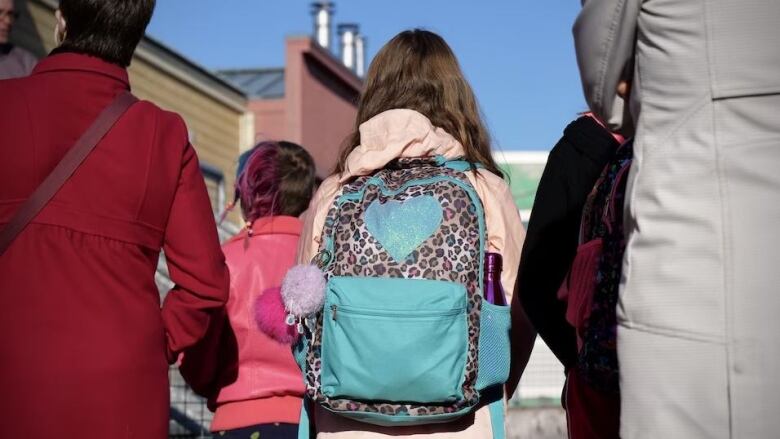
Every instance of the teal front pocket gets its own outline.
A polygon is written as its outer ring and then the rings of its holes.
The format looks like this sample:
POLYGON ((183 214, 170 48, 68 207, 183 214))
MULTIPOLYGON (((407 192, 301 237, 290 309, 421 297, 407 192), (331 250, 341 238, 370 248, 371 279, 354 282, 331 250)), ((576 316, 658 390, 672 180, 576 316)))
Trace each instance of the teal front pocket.
POLYGON ((329 281, 323 325, 321 385, 323 394, 330 398, 375 401, 422 403, 451 403, 463 399, 462 388, 467 357, 468 333, 466 307, 466 291, 462 285, 450 282, 412 279, 370 278, 343 278, 333 278, 329 281))

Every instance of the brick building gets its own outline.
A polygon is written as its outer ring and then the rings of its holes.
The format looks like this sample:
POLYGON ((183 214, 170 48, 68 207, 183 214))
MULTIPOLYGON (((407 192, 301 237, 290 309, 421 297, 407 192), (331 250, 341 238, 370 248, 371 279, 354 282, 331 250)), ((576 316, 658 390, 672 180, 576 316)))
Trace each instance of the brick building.
POLYGON ((227 70, 218 72, 221 77, 243 91, 249 98, 249 110, 254 114, 255 140, 287 140, 303 145, 314 157, 319 178, 324 178, 332 172, 339 151, 345 138, 354 127, 357 111, 357 104, 363 83, 358 74, 363 71, 363 41, 355 24, 339 25, 341 59, 328 48, 332 47, 331 24, 332 5, 328 2, 313 3, 315 23, 315 36, 300 36, 290 37, 285 40, 285 67, 227 70))

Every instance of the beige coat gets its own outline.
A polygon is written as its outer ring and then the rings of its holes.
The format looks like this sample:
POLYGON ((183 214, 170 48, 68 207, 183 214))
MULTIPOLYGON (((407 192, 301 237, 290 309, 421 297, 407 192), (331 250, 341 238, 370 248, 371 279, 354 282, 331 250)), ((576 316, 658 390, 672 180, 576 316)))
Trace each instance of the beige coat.
POLYGON ((618 342, 622 397, 621 438, 649 438, 772 438, 780 436, 780 343, 776 340, 780 330, 780 271, 778 267, 780 244, 780 63, 780 0, 594 0, 586 1, 574 29, 578 59, 587 100, 594 111, 614 127, 636 128, 635 157, 628 188, 627 225, 630 236, 626 251, 618 313, 618 342), (614 93, 627 63, 635 62, 629 112, 614 93))
MULTIPOLYGON (((334 175, 324 181, 317 192, 304 219, 304 226, 298 254, 298 263, 308 263, 317 252, 321 241, 321 235, 327 211, 333 202, 342 182, 355 175, 365 175, 382 167, 394 158, 442 155, 449 158, 455 158, 464 154, 462 145, 442 129, 434 127, 426 117, 416 111, 399 109, 384 112, 365 123, 360 128, 362 143, 349 156, 345 173, 341 176, 334 175)), ((504 260, 502 278, 502 283, 509 296, 514 290, 521 248, 525 234, 518 211, 507 183, 497 176, 484 170, 478 170, 477 175, 469 174, 469 178, 484 205, 489 251, 502 254, 504 260)), ((462 438, 484 439, 492 437, 491 424, 488 409, 484 407, 471 416, 454 423, 410 428, 399 436, 398 429, 391 430, 351 421, 321 410, 315 412, 319 438, 350 438, 363 439, 387 437, 417 437, 422 436, 441 439, 462 438)))

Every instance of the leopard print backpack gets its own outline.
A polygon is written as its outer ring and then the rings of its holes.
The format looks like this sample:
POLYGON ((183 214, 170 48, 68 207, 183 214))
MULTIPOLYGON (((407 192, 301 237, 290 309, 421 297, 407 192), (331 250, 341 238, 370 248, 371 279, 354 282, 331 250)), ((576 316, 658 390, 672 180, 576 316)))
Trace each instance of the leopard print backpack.
MULTIPOLYGON (((469 413, 480 405, 498 401, 495 412, 501 415, 502 386, 509 374, 509 309, 483 300, 484 263, 487 237, 482 203, 465 173, 476 169, 474 164, 437 158, 398 159, 372 175, 356 178, 342 187, 327 215, 319 251, 313 262, 323 271, 326 283, 323 307, 301 321, 301 336, 293 351, 305 377, 306 399, 336 414, 375 425, 400 426, 447 422, 469 413)), ((500 430, 494 437, 503 437, 503 417, 500 430)))

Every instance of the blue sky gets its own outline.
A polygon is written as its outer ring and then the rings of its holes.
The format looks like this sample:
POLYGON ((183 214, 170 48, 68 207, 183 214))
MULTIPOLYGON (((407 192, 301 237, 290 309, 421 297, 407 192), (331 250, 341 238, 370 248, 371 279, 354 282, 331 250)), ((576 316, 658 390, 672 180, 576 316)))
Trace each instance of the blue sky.
MULTIPOLYGON (((547 150, 552 147, 567 123, 585 108, 573 48, 571 26, 581 4, 575 0, 522 1, 516 0, 483 0, 479 2, 463 0, 336 0, 335 22, 357 22, 367 39, 369 60, 384 43, 401 30, 414 27, 422 27, 441 34, 453 48, 479 100, 497 147, 504 150, 547 150)), ((312 26, 308 0, 160 0, 148 30, 149 34, 200 64, 210 69, 245 67, 281 67, 284 63, 284 36, 311 34, 312 26)))

